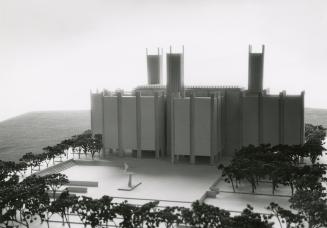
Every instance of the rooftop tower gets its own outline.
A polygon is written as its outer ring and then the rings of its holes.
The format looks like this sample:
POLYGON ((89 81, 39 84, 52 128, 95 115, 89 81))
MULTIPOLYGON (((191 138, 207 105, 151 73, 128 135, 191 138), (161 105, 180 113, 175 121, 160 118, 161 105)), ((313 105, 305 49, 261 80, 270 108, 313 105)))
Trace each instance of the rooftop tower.
POLYGON ((253 46, 249 45, 249 59, 248 78, 248 92, 251 93, 259 93, 263 91, 263 79, 264 59, 264 51, 265 47, 263 44, 261 53, 253 53, 252 51, 252 47, 253 46))
POLYGON ((172 53, 171 48, 170 49, 170 53, 167 53, 167 93, 170 94, 178 94, 182 96, 183 96, 184 92, 184 47, 182 53, 172 53))
POLYGON ((159 47, 158 49, 158 53, 156 54, 148 54, 148 50, 146 50, 147 60, 147 65, 148 79, 148 83, 149 85, 154 84, 161 84, 162 82, 162 53, 160 53, 159 47))

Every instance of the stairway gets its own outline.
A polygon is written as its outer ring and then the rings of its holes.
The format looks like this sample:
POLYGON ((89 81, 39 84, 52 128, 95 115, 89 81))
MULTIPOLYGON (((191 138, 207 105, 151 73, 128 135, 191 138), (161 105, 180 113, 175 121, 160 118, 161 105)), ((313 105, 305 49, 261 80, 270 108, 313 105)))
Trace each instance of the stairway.
POLYGON ((69 159, 71 160, 68 160, 58 164, 52 166, 40 171, 40 172, 35 173, 35 175, 42 176, 44 176, 50 174, 59 173, 63 171, 76 165, 75 161, 73 159, 69 159))

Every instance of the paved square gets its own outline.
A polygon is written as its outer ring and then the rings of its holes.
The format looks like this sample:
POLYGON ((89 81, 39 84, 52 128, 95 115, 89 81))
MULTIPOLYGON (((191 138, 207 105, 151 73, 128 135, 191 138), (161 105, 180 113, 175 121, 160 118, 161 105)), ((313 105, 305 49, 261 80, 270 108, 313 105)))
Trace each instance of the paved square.
MULTIPOLYGON (((174 201, 192 202, 199 199, 205 193, 218 177, 218 172, 216 166, 181 164, 172 164, 168 161, 149 159, 117 158, 113 158, 108 164, 108 166, 85 166, 77 165, 61 172, 66 174, 70 180, 85 181, 99 181, 99 188, 89 187, 86 195, 97 198, 103 195, 107 195, 115 197, 138 198, 174 201), (142 182, 142 184, 132 191, 120 191, 117 189, 128 186, 128 174, 123 171, 124 162, 127 162, 130 171, 134 173, 133 178, 133 183, 142 182)), ((161 205, 175 205, 188 206, 183 203, 176 203, 162 202, 161 205)), ((128 202, 133 202, 130 198, 128 202)))

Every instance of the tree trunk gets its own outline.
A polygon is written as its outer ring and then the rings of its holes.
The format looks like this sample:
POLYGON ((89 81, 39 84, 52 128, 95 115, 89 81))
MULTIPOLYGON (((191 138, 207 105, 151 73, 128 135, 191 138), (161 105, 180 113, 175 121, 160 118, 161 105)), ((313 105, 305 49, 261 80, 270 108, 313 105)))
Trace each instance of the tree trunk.
POLYGON ((294 193, 294 188, 293 184, 290 183, 291 190, 291 194, 293 197, 294 193))
POLYGON ((68 217, 65 212, 66 223, 67 222, 69 228, 71 227, 70 224, 68 217))
POLYGON ((62 224, 64 227, 65 223, 65 218, 63 213, 61 213, 62 220, 62 224))
POLYGON ((235 194, 235 189, 233 181, 233 178, 230 177, 231 184, 232 184, 233 191, 235 194))
POLYGON ((280 228, 283 228, 282 224, 278 215, 276 215, 278 221, 280 225, 280 228))
POLYGON ((276 187, 274 180, 272 183, 272 195, 274 195, 274 194, 276 187))
POLYGON ((46 220, 47 226, 47 228, 50 228, 49 223, 49 219, 46 220))
POLYGON ((29 228, 29 224, 26 218, 24 216, 23 221, 25 221, 26 224, 22 223, 24 225, 28 228, 29 228))
POLYGON ((309 220, 308 224, 308 228, 313 228, 314 226, 309 220))
POLYGON ((56 192, 56 190, 54 189, 52 189, 53 193, 53 200, 57 199, 55 198, 56 192))

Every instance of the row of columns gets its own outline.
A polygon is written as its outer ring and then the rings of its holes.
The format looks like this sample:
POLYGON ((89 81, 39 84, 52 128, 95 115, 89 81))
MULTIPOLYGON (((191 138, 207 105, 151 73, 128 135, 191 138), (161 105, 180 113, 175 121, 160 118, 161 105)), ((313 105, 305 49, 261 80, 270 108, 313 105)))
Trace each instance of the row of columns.
MULTIPOLYGON (((164 104, 164 95, 157 93, 154 94, 155 138, 155 146, 154 150, 156 159, 160 157, 160 151, 166 151, 165 135, 167 135, 167 150, 170 150, 171 161, 174 162, 176 158, 174 148, 175 143, 174 126, 174 107, 173 103, 175 98, 180 97, 176 94, 170 97, 167 96, 167 123, 167 132, 165 132, 164 119, 164 107, 160 106, 164 104)), ((227 123, 226 119, 227 119, 227 95, 225 92, 222 96, 210 95, 210 121, 211 125, 210 134, 210 149, 211 147, 210 158, 212 164, 216 155, 221 156, 218 152, 218 144, 222 151, 225 149, 227 137, 226 138, 227 123), (217 108, 218 102, 220 103, 219 108, 217 108)), ((142 123, 141 92, 136 92, 136 126, 137 148, 137 157, 141 159, 142 153, 142 123)), ((117 104, 118 140, 118 147, 119 155, 124 156, 122 124, 122 93, 117 93, 117 104)), ((279 143, 286 143, 284 135, 285 123, 285 102, 286 92, 279 93, 279 143)), ((191 93, 190 100, 190 162, 195 164, 194 141, 194 115, 195 109, 194 105, 195 95, 191 93)), ((256 95, 258 98, 258 144, 264 143, 263 132, 263 95, 260 93, 256 95)), ((243 92, 240 92, 240 103, 239 107, 240 111, 240 120, 239 118, 240 128, 239 134, 240 142, 240 146, 244 145, 242 141, 243 135, 243 97, 248 95, 243 92)), ((300 143, 304 143, 304 91, 301 95, 302 106, 300 108, 301 118, 300 143)))
MULTIPOLYGON (((154 134, 155 146, 154 150, 155 152, 155 158, 159 159, 160 155, 160 151, 162 151, 164 147, 164 138, 163 132, 164 126, 163 121, 163 117, 160 111, 160 104, 164 105, 162 101, 163 96, 156 92, 154 95, 154 128, 155 136, 154 134)), ((136 100, 136 141, 137 159, 142 157, 142 114, 141 101, 142 97, 140 92, 136 92, 135 96, 136 100)), ((133 148, 124 148, 123 142, 122 119, 122 115, 123 111, 122 104, 123 95, 122 92, 117 92, 117 110, 118 144, 118 154, 123 157, 125 153, 124 149, 135 149, 133 148)))
MULTIPOLYGON (((218 117, 222 117, 218 113, 218 99, 216 94, 211 94, 210 97, 210 140, 210 163, 214 164, 216 158, 220 158, 220 152, 218 152, 218 142, 222 142, 218 138, 218 128, 220 127, 221 121, 218 121, 218 117)), ((175 98, 179 98, 178 94, 174 96, 171 96, 168 100, 167 107, 169 118, 167 129, 168 129, 168 141, 170 141, 170 151, 171 161, 173 164, 177 158, 178 161, 178 155, 175 154, 175 128, 174 111, 175 113, 174 102, 175 98)), ((189 107, 190 119, 190 136, 189 134, 190 142, 190 163, 195 165, 195 159, 196 157, 194 149, 195 147, 195 131, 194 127, 195 119, 195 96, 193 92, 190 96, 190 103, 189 107)))
MULTIPOLYGON (((279 94, 279 127, 278 125, 279 131, 279 144, 284 144, 285 142, 284 132, 285 130, 285 103, 286 93, 287 92, 283 91, 279 94)), ((264 142, 263 133, 264 133, 263 122, 264 118, 263 117, 263 98, 264 96, 261 92, 257 94, 250 94, 253 96, 257 96, 258 100, 258 137, 257 141, 259 145, 266 143, 264 142)), ((299 134, 300 139, 300 143, 303 144, 304 142, 304 92, 302 92, 301 95, 301 102, 302 104, 300 108, 299 112, 301 116, 301 126, 299 134)), ((243 97, 248 95, 246 93, 241 91, 240 94, 240 146, 243 146, 243 97)), ((227 115, 226 112, 225 115, 227 115)))

